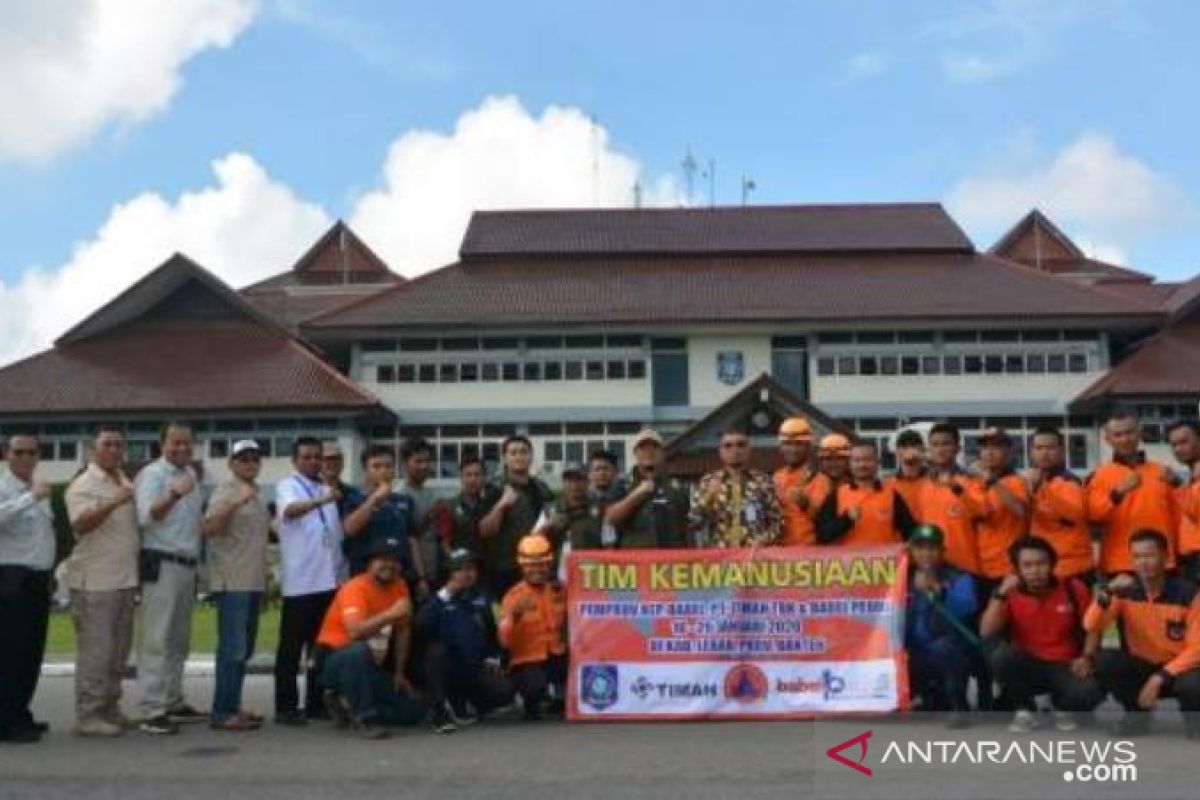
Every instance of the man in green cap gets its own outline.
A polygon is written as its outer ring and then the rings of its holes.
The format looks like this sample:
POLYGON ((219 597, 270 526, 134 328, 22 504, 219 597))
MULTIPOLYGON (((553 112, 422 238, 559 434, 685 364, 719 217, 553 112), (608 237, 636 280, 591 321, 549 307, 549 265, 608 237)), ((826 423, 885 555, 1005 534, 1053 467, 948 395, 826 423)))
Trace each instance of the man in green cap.
POLYGON ((979 640, 974 628, 977 602, 973 580, 969 574, 944 563, 944 534, 936 525, 923 524, 913 527, 908 543, 910 559, 905 641, 908 656, 911 694, 922 699, 922 709, 948 713, 948 723, 953 729, 968 726, 966 694, 973 648, 978 646, 979 640))
POLYGON ((562 491, 560 497, 540 518, 533 532, 543 534, 554 546, 557 560, 551 571, 564 580, 567 555, 572 551, 601 549, 601 529, 603 522, 603 512, 599 499, 590 494, 588 469, 579 462, 567 462, 562 471, 562 491))
POLYGON ((683 548, 687 546, 686 533, 689 508, 688 494, 663 472, 661 462, 663 443, 661 436, 655 430, 643 429, 635 439, 633 449, 635 465, 626 483, 630 489, 622 498, 611 503, 605 513, 605 521, 616 533, 615 546, 621 549, 683 548))

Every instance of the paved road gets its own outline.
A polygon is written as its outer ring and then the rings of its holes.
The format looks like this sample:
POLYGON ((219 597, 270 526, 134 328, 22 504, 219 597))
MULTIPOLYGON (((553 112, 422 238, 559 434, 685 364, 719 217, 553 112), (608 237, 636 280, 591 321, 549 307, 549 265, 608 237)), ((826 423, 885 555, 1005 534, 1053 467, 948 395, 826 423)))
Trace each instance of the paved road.
MULTIPOLYGON (((803 723, 588 724, 493 722, 446 737, 412 729, 380 743, 358 740, 322 724, 299 730, 268 727, 251 734, 219 733, 191 725, 180 736, 156 738, 132 732, 117 740, 82 740, 70 734, 72 679, 44 678, 35 711, 55 728, 47 741, 35 746, 0 745, 0 798, 87 798, 197 800, 411 797, 585 800, 592 798, 727 798, 870 797, 973 798, 1196 798, 1200 792, 1200 743, 1182 740, 1178 713, 1161 714, 1159 734, 1136 742, 1137 782, 1103 784, 1064 780, 1062 764, 1005 764, 901 765, 897 761, 883 762, 890 741, 995 741, 1006 747, 1012 740, 1000 720, 985 720, 965 734, 947 732, 940 724, 921 718, 803 723), (824 756, 828 747, 871 730, 865 763, 875 773, 869 778, 824 756)), ((1070 736, 1039 731, 1033 738, 1047 750, 1055 740, 1076 739, 1104 744, 1112 741, 1097 730, 1070 736)), ((248 684, 249 707, 269 709, 270 679, 255 677, 248 684)), ((212 695, 208 678, 189 678, 190 700, 206 703, 212 695)))

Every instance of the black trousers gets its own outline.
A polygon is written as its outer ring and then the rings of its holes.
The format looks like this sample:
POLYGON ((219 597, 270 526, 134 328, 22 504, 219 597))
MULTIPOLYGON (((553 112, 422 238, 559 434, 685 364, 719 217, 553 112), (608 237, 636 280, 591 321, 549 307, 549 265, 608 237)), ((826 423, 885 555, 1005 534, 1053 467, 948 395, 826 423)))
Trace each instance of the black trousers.
POLYGON ((516 690, 521 696, 527 710, 535 707, 546 698, 548 689, 551 685, 555 686, 560 698, 565 695, 564 689, 567 673, 567 656, 552 656, 545 661, 523 664, 512 667, 510 671, 512 682, 516 690))
POLYGON ((479 712, 483 714, 512 702, 515 690, 512 682, 506 675, 483 668, 475 670, 466 670, 453 664, 445 646, 440 643, 430 643, 424 648, 421 673, 426 699, 431 707, 439 707, 448 700, 456 702, 467 701, 479 712))
POLYGON ((1050 693, 1055 710, 1072 712, 1089 712, 1104 699, 1105 691, 1094 677, 1080 678, 1070 671, 1069 663, 1044 661, 1014 649, 1007 643, 1002 643, 991 653, 991 664, 994 675, 1001 684, 1015 709, 1032 709, 1035 697, 1039 694, 1050 693))
POLYGON ((27 728, 34 723, 29 707, 36 690, 44 654, 50 606, 50 572, 11 565, 0 565, 0 738, 12 731, 27 728))
MULTIPOLYGON (((1138 695, 1147 679, 1161 667, 1120 650, 1102 650, 1098 655, 1096 671, 1100 684, 1128 711, 1141 711, 1137 703, 1138 695)), ((1194 716, 1200 713, 1200 669, 1195 669, 1179 674, 1159 696, 1177 699, 1184 714, 1194 716)))
POLYGON ((277 714, 298 711, 299 701, 297 683, 302 654, 307 657, 305 710, 316 711, 322 709, 318 675, 313 663, 315 643, 326 612, 335 595, 333 591, 283 597, 279 639, 274 670, 275 696, 275 710, 277 714))

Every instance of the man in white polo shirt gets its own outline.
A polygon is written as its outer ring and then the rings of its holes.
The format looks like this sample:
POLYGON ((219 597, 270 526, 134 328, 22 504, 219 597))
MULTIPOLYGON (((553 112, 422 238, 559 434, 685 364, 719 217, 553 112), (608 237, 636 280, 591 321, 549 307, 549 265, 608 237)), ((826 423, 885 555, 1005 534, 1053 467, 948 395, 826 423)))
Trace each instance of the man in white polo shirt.
POLYGON ((325 716, 320 693, 312 666, 313 651, 321 623, 344 573, 341 553, 342 531, 338 509, 339 491, 321 481, 322 443, 313 437, 302 437, 296 440, 293 450, 294 472, 275 486, 275 494, 281 559, 283 605, 275 667, 275 720, 277 724, 304 725, 308 719, 325 716), (296 683, 302 654, 307 662, 305 707, 301 711, 296 683))

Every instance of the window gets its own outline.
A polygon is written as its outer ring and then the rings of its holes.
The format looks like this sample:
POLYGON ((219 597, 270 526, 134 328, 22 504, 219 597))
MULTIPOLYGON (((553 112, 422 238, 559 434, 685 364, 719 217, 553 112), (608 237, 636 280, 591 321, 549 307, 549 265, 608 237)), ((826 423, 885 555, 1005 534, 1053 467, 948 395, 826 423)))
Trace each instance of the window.
POLYGON ((654 406, 686 406, 689 401, 689 381, 688 358, 686 353, 660 352, 652 356, 652 394, 654 406))
POLYGON ((515 362, 505 362, 502 366, 501 372, 503 381, 508 382, 518 381, 520 378, 520 365, 515 362))
POLYGON ((878 374, 878 361, 876 357, 872 356, 864 356, 859 359, 859 374, 863 375, 872 376, 878 374))
POLYGON ((553 436, 557 437, 562 435, 563 427, 561 423, 533 423, 528 426, 528 434, 531 436, 553 436))
POLYGON ((472 362, 460 364, 460 380, 463 382, 476 382, 478 379, 478 364, 472 362))
POLYGON ((1044 373, 1046 370, 1046 358, 1045 354, 1029 354, 1027 357, 1027 372, 1032 373, 1044 373))
POLYGON ((482 340, 482 346, 484 350, 515 350, 519 348, 520 340, 515 337, 487 337, 482 340))
POLYGON ((1063 332, 1063 340, 1076 342, 1083 341, 1095 341, 1098 337, 1096 330, 1067 330, 1063 332))
POLYGON ((1033 342, 1049 342, 1058 341, 1061 337, 1061 331, 1057 329, 1052 330, 1027 330, 1022 332, 1021 337, 1022 341, 1033 342))
POLYGON ((409 364, 402 364, 397 366, 396 371, 396 382, 401 383, 413 383, 416 379, 416 369, 415 365, 409 364))
POLYGON ((55 459, 55 444, 51 441, 43 441, 38 444, 39 455, 38 456, 39 460, 46 461, 51 461, 55 459))
POLYGON ((1087 437, 1082 434, 1072 433, 1067 436, 1067 464, 1070 469, 1081 471, 1086 471, 1088 467, 1088 456, 1087 437))
POLYGON ((959 331, 953 330, 944 332, 943 337, 943 341, 947 343, 973 343, 978 341, 978 331, 959 331))
POLYGON ((817 374, 821 376, 830 376, 836 374, 836 362, 834 358, 830 357, 822 357, 817 360, 817 374))
POLYGON ((1025 372, 1025 356, 1018 354, 1015 355, 1011 354, 1005 356, 1005 372, 1009 374, 1020 374, 1025 372))
MULTIPOLYGON (((808 358, 806 350, 798 348, 784 348, 774 347, 771 354, 771 374, 779 383, 800 397, 808 397, 808 358)), ((803 337, 781 337, 786 339, 797 338, 803 340, 803 337)))
POLYGON ((543 378, 547 381, 560 381, 563 377, 563 371, 562 362, 556 361, 549 361, 543 363, 543 378))
POLYGON ((210 439, 208 445, 209 459, 223 459, 228 457, 229 443, 227 439, 221 438, 210 439))
POLYGON ((922 366, 922 373, 928 375, 936 375, 941 373, 942 359, 937 356, 925 356, 921 358, 922 366))
POLYGON ((60 441, 58 444, 58 458, 62 461, 72 461, 76 460, 78 450, 76 441, 60 441))
POLYGON ((396 342, 392 340, 368 340, 360 343, 361 352, 366 353, 395 352, 396 348, 396 342))
POLYGON ((1072 353, 1068 355, 1068 371, 1072 373, 1082 373, 1087 372, 1087 355, 1080 353, 1072 353))
POLYGON ((899 358, 895 356, 885 356, 880 358, 880 371, 882 375, 889 376, 893 376, 899 374, 899 358))
POLYGON ((566 423, 565 430, 567 435, 592 435, 603 434, 605 427, 603 422, 579 422, 577 423, 566 423))
POLYGON ((625 378, 626 366, 625 361, 621 360, 611 360, 607 362, 606 375, 609 380, 621 380, 625 378))
POLYGON ((558 336, 532 336, 526 338, 526 348, 531 350, 538 349, 561 349, 563 345, 562 337, 558 336))
POLYGON ((406 338, 400 340, 400 350, 403 352, 427 352, 436 351, 438 346, 438 340, 431 338, 406 338))
POLYGON ((563 462, 563 443, 560 441, 547 441, 544 446, 543 456, 543 460, 547 462, 563 462))
POLYGON ((583 376, 583 363, 580 361, 566 361, 564 369, 566 380, 581 380, 583 376))
POLYGON ((494 363, 483 363, 481 366, 481 377, 484 382, 496 382, 499 378, 499 365, 493 362, 494 363))
POLYGON ((601 349, 604 344, 604 336, 567 336, 565 339, 565 346, 569 349, 601 349))
POLYGON ((935 342, 935 335, 933 331, 900 331, 898 334, 898 341, 904 344, 917 343, 926 344, 935 342))
POLYGON ((962 358, 959 356, 946 356, 943 360, 943 369, 945 374, 950 375, 958 375, 962 373, 962 358))
POLYGON ((1001 355, 989 354, 984 357, 984 369, 987 374, 998 374, 1003 373, 1004 363, 1004 359, 1001 355))
POLYGON ((838 374, 845 376, 847 375, 852 376, 857 374, 857 359, 852 356, 842 356, 837 359, 838 363, 838 374))
POLYGON ((655 338, 651 340, 651 349, 654 351, 685 351, 687 342, 685 338, 669 337, 662 337, 660 338, 655 338))
POLYGON ((646 376, 646 362, 642 359, 631 359, 628 363, 628 378, 632 380, 644 380, 646 376))
POLYGON ((458 365, 453 363, 440 364, 439 371, 439 378, 441 383, 454 383, 458 381, 458 365))
POLYGON ((272 439, 265 437, 256 437, 255 440, 259 447, 261 457, 266 458, 272 457, 272 439))
POLYGON ((392 383, 396 382, 396 366, 389 364, 382 364, 377 366, 376 371, 376 379, 378 383, 392 383))
POLYGON ((915 356, 905 356, 900 359, 900 372, 904 375, 916 375, 920 374, 921 368, 921 360, 915 356))
POLYGON ((1162 429, 1162 425, 1158 423, 1147 423, 1141 425, 1142 440, 1146 443, 1151 444, 1157 444, 1163 442, 1162 429))
POLYGON ((826 333, 819 333, 817 337, 818 343, 823 344, 849 344, 853 342, 853 334, 850 332, 828 332, 826 333))
POLYGON ((290 456, 294 447, 294 440, 292 437, 283 436, 279 437, 274 437, 273 444, 274 453, 279 457, 290 456))
POLYGON ((606 448, 608 451, 616 456, 618 463, 618 470, 624 471, 626 459, 626 443, 622 440, 608 440, 606 448))
POLYGON ((895 333, 891 331, 864 331, 857 334, 857 342, 861 344, 890 344, 895 342, 895 333))
POLYGON ((964 357, 963 362, 963 370, 965 374, 981 374, 983 370, 983 360, 982 356, 974 355, 969 355, 964 357))
POLYGON ((1062 373, 1066 371, 1066 357, 1062 354, 1050 354, 1047 358, 1047 371, 1050 373, 1062 373))
POLYGON ((439 457, 438 473, 441 478, 454 478, 458 477, 459 471, 459 445, 456 443, 444 443, 440 444, 438 451, 439 457))
POLYGON ((588 361, 586 364, 586 374, 587 380, 603 380, 604 376, 604 363, 601 361, 588 361))
POLYGON ((436 382, 436 365, 432 364, 423 364, 418 366, 418 381, 421 383, 432 383, 436 382))
POLYGON ((980 340, 984 342, 1014 342, 1018 340, 1018 332, 1014 330, 985 330, 980 333, 980 340))
POLYGON ((523 379, 526 381, 537 381, 541 379, 541 362, 533 361, 524 363, 523 368, 523 379))
POLYGON ((442 349, 445 351, 474 351, 480 349, 480 343, 478 338, 472 337, 466 337, 462 338, 448 338, 442 340, 442 349))
POLYGON ((584 462, 584 443, 581 441, 571 441, 566 443, 565 452, 565 461, 572 462, 584 462))
POLYGON ((606 341, 607 347, 616 349, 621 348, 638 348, 642 347, 643 341, 643 336, 636 334, 630 335, 612 335, 608 336, 606 341))

